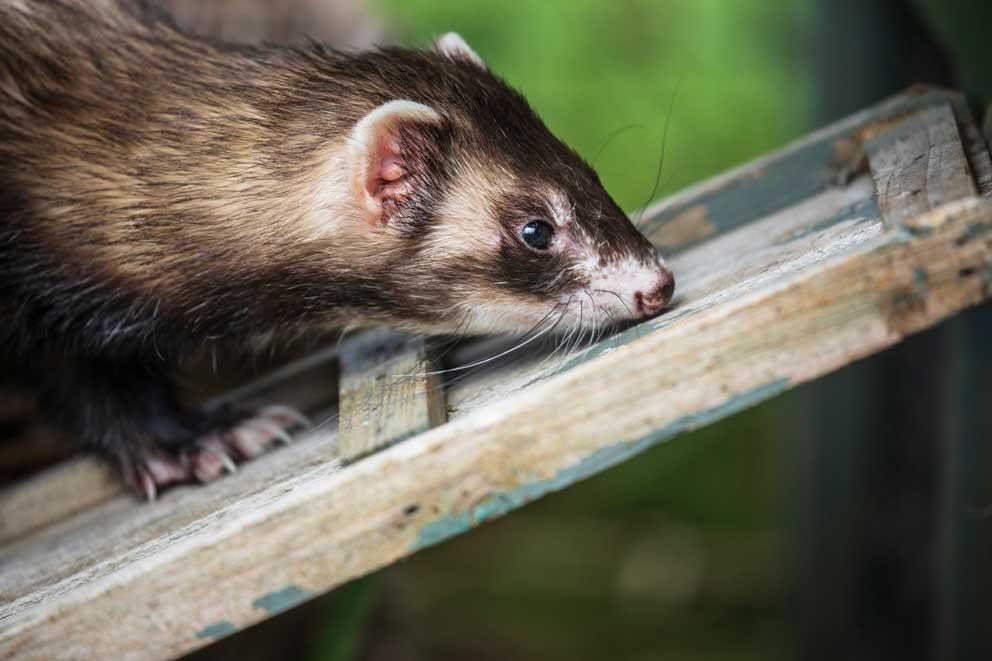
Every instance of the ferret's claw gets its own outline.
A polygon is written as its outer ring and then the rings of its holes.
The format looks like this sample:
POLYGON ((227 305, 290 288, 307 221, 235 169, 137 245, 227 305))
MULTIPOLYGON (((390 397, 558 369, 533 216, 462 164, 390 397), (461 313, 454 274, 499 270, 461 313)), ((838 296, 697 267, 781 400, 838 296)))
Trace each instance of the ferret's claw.
POLYGON ((161 445, 150 445, 124 463, 126 480, 135 492, 149 502, 156 502, 159 490, 175 484, 188 483, 209 483, 223 476, 238 473, 238 463, 252 459, 268 450, 275 444, 290 445, 294 441, 288 429, 313 426, 307 417, 287 406, 273 405, 261 409, 253 416, 246 417, 230 426, 221 425, 178 448, 161 445))
POLYGON ((295 409, 289 406, 276 404, 278 405, 269 405, 262 408, 259 411, 260 416, 287 419, 295 424, 308 429, 313 427, 313 423, 307 416, 295 409))
POLYGON ((154 480, 147 473, 141 472, 141 476, 140 478, 147 502, 155 502, 157 498, 157 489, 154 480))
POLYGON ((238 472, 237 465, 230 456, 226 453, 219 453, 218 456, 225 470, 229 474, 234 474, 238 472))
MULTIPOLYGON (((237 472, 237 468, 235 463, 226 451, 222 442, 215 439, 207 443, 200 444, 200 452, 205 452, 212 456, 218 461, 220 470, 228 474, 233 474, 237 472)), ((206 474, 202 476, 197 474, 198 479, 202 481, 211 481, 217 477, 217 474, 206 474)))
POLYGON ((293 440, 289 433, 282 427, 274 422, 264 419, 254 419, 248 425, 271 434, 272 438, 284 445, 288 445, 292 444, 293 440))

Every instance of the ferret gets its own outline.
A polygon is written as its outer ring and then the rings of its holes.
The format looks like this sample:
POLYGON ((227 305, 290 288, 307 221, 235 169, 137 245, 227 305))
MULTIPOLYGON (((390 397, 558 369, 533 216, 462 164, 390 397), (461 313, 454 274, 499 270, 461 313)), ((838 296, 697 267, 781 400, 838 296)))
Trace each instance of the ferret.
POLYGON ((662 259, 607 193, 593 169, 548 130, 523 97, 498 77, 456 33, 445 34, 429 50, 386 48, 346 54, 313 42, 302 46, 237 46, 190 35, 153 4, 139 0, 0 0, 0 348, 17 356, 39 390, 43 409, 85 449, 109 459, 133 489, 151 499, 166 484, 209 481, 263 451, 297 421, 284 407, 238 415, 185 409, 177 401, 173 374, 181 358, 206 347, 244 348, 311 330, 378 325, 425 334, 523 333, 551 319, 561 329, 632 322, 658 314, 673 296, 674 278, 662 259))

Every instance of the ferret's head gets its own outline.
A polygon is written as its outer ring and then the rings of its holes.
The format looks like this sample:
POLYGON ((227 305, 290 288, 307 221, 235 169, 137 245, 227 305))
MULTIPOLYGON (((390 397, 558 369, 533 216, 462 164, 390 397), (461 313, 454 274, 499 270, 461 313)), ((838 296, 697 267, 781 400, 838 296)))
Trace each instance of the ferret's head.
POLYGON ((373 303, 375 319, 403 327, 442 332, 520 332, 551 321, 561 330, 573 327, 600 328, 656 315, 671 301, 675 277, 649 241, 641 235, 604 188, 593 169, 549 131, 522 96, 493 74, 457 34, 443 36, 431 52, 381 51, 371 68, 381 73, 388 93, 354 124, 347 141, 346 178, 359 222, 353 224, 350 246, 357 242, 376 267, 383 298, 373 303))

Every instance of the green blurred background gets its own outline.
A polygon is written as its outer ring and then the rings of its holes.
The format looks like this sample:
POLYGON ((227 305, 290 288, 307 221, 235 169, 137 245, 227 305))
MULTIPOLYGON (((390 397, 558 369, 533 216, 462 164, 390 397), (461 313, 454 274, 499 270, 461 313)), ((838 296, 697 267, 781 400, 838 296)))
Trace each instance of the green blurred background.
POLYGON ((688 0, 560 0, 521 2, 469 2, 454 0, 378 0, 374 3, 406 43, 428 44, 439 31, 454 30, 461 34, 494 70, 523 92, 554 132, 595 165, 608 189, 628 212, 642 207, 652 192, 666 120, 670 123, 663 183, 670 192, 775 147, 803 133, 809 127, 813 88, 806 49, 812 6, 807 0, 787 2, 688 0))
MULTIPOLYGON (((892 422, 894 413, 920 404, 906 395, 878 406, 871 393, 887 390, 884 374, 926 355, 944 359, 946 329, 929 334, 905 350, 853 368, 711 427, 677 438, 619 467, 359 581, 201 653, 204 657, 305 658, 323 661, 491 660, 729 660, 795 658, 965 658, 940 652, 933 604, 904 594, 917 568, 903 556, 926 555, 936 548, 929 514, 889 546, 863 542, 887 526, 889 499, 927 511, 935 497, 928 479, 893 481, 883 466, 901 463, 901 441, 922 449, 916 467, 927 466, 937 451, 932 439, 913 440, 930 428, 924 424, 911 431, 892 422), (880 575, 898 585, 894 591, 871 582, 880 575), (894 438, 894 445, 870 444, 868 438, 894 438), (869 567, 880 556, 882 572, 869 567)), ((554 132, 591 161, 624 209, 633 211, 648 203, 666 142, 658 198, 776 148, 843 114, 857 110, 917 80, 960 85, 980 104, 989 99, 989 77, 973 63, 992 15, 984 2, 808 0, 553 0, 472 2, 453 0, 374 0, 371 7, 396 42, 425 45, 442 32, 458 30, 495 71, 523 91, 554 132)), ((907 384, 921 377, 916 366, 898 373, 907 384)), ((911 397, 933 394, 921 386, 911 397)))

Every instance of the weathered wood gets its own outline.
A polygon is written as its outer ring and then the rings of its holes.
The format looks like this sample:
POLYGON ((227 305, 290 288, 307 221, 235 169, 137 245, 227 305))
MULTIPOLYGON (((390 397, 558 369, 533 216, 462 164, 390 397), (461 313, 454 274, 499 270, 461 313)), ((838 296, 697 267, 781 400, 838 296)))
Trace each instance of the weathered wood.
POLYGON ((377 331, 364 334, 345 344, 340 354, 341 368, 339 438, 339 457, 344 462, 349 462, 444 423, 446 416, 444 395, 436 363, 429 358, 427 343, 424 338, 383 331, 377 331))
POLYGON ((902 118, 881 130, 873 131, 867 138, 865 143, 872 175, 876 185, 879 206, 887 223, 896 225, 946 203, 976 195, 976 189, 951 107, 945 105, 926 109, 902 118))
POLYGON ((106 501, 121 492, 120 481, 103 463, 87 458, 74 458, 44 471, 21 483, 0 492, 0 543, 5 543, 30 531, 106 501))
MULTIPOLYGON (((561 356, 549 348, 448 384, 449 422, 340 469, 335 410, 322 410, 317 428, 293 445, 244 465, 237 475, 204 487, 171 489, 155 504, 143 505, 121 495, 22 536, 0 548, 0 657, 39 658, 65 657, 162 658, 182 654, 326 590, 616 464, 654 444, 713 421, 891 344, 988 297, 992 270, 992 201, 972 196, 894 223, 884 223, 871 176, 857 174, 843 186, 834 179, 810 193, 772 203, 745 224, 720 224, 704 241, 684 248, 671 260, 680 282, 675 309, 582 352, 561 356)), ((758 191, 768 190, 760 182, 772 157, 732 176, 732 195, 745 200, 750 180, 758 191)), ((901 126, 897 116, 863 113, 839 135, 858 134, 867 125, 901 126)), ((899 118, 948 104, 927 93, 904 103, 899 118)), ((677 203, 691 210, 720 192, 708 184, 677 203)), ((979 153, 965 149, 972 171, 979 153)), ((953 176, 938 185, 954 187, 953 176)))

